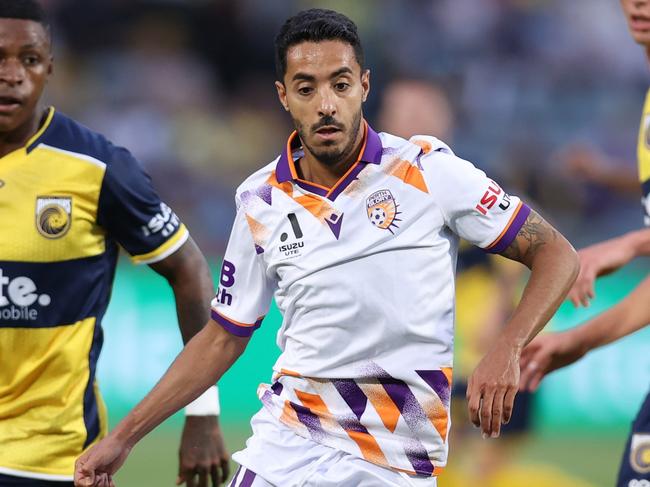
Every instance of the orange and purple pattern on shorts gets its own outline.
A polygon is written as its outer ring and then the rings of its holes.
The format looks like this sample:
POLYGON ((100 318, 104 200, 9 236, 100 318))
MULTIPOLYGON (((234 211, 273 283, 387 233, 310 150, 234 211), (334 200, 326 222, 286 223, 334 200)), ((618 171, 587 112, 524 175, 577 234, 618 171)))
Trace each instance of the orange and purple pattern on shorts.
POLYGON ((451 376, 451 368, 415 371, 407 378, 395 378, 375 363, 366 364, 361 379, 318 379, 280 374, 272 386, 262 384, 258 392, 264 405, 272 414, 299 434, 320 443, 349 452, 376 464, 407 473, 431 476, 438 475, 443 465, 436 465, 432 459, 440 457, 440 450, 447 448, 446 441, 449 428, 449 411, 451 376))

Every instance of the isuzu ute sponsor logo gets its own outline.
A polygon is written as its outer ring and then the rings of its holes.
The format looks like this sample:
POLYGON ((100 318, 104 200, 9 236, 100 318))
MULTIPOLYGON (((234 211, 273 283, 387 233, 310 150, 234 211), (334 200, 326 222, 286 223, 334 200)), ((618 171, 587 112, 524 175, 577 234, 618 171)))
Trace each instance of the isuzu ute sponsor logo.
MULTIPOLYGON (((295 213, 289 213, 287 217, 291 225, 293 236, 297 241, 295 242, 284 243, 278 246, 278 251, 282 253, 286 257, 290 257, 299 256, 301 248, 304 248, 303 233, 295 213)), ((283 232, 280 236, 281 242, 285 242, 291 237, 287 232, 283 232)))
POLYGON ((497 203, 499 197, 503 192, 502 202, 497 206, 504 211, 508 209, 511 203, 510 196, 506 193, 504 193, 501 187, 495 181, 490 181, 490 184, 479 202, 475 207, 477 211, 484 215, 497 203))

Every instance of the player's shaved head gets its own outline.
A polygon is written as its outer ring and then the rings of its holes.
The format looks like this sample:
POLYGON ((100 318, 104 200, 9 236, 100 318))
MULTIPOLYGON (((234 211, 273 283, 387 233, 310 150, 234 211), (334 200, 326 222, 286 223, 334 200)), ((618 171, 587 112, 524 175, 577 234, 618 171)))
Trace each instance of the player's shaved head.
POLYGON ((35 0, 0 0, 0 18, 17 19, 34 21, 40 23, 47 29, 50 27, 47 15, 41 4, 35 0))
POLYGON ((53 68, 53 62, 51 48, 51 36, 46 14, 40 3, 34 0, 0 0, 0 138, 22 142, 34 133, 40 122, 43 112, 38 109, 39 101, 53 68))
POLYGON ((331 10, 314 8, 302 11, 286 20, 275 40, 276 60, 276 70, 278 78, 282 82, 287 69, 287 52, 290 47, 305 42, 318 42, 335 40, 350 44, 354 50, 356 60, 363 71, 364 55, 356 24, 345 15, 331 10))

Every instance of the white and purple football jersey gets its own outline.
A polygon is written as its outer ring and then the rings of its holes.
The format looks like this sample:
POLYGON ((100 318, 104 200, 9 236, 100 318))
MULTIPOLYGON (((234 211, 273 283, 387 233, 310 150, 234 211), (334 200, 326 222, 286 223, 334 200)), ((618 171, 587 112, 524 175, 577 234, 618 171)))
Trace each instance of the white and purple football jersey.
POLYGON ((364 122, 365 140, 358 160, 332 189, 299 179, 293 160, 302 156, 297 135, 292 134, 282 155, 247 179, 237 190, 237 214, 225 257, 211 317, 237 336, 249 336, 260 326, 273 297, 284 318, 276 339, 282 353, 275 365, 272 385, 261 384, 258 392, 265 409, 298 434, 395 470, 433 476, 446 464, 453 354, 454 278, 458 241, 460 237, 490 252, 501 252, 512 242, 531 210, 516 197, 507 195, 501 187, 434 137, 416 136, 408 141, 385 133, 377 134, 364 122))

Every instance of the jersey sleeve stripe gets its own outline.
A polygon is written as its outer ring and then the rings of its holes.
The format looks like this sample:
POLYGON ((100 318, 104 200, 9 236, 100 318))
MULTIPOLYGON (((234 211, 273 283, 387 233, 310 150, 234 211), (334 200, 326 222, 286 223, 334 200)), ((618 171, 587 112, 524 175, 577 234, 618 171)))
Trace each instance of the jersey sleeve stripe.
POLYGON ((261 326, 264 316, 258 318, 254 324, 248 324, 239 322, 226 317, 214 309, 211 309, 211 318, 220 325, 227 331, 232 334, 241 337, 250 337, 253 333, 256 330, 261 326))
POLYGON ((518 206, 504 229, 494 242, 484 249, 485 250, 490 253, 501 253, 513 242, 517 234, 526 221, 531 211, 529 207, 521 202, 519 202, 518 206))
POLYGON ((134 263, 139 265, 144 264, 150 264, 161 261, 179 249, 189 238, 189 232, 183 223, 181 224, 178 230, 173 236, 151 252, 144 254, 132 256, 131 258, 134 263))

